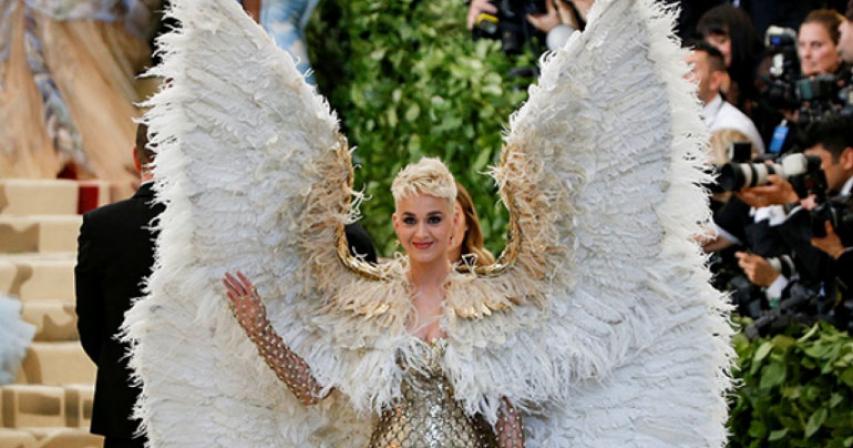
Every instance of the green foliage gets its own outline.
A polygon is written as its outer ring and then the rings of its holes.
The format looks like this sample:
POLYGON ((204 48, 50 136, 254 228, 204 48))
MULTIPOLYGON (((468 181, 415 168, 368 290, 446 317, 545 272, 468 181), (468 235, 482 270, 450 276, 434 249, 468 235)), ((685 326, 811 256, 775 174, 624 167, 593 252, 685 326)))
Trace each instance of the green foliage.
POLYGON ((729 424, 731 433, 730 447, 818 447, 837 448, 853 446, 853 338, 828 324, 821 323, 808 329, 793 327, 785 334, 751 341, 739 333, 733 340, 739 359, 739 365, 735 374, 740 382, 733 398, 729 424))
POLYGON ((435 0, 431 1, 327 0, 322 2, 308 29, 307 41, 318 85, 338 113, 351 145, 355 146, 356 188, 363 188, 370 199, 363 206, 364 222, 382 253, 393 251, 394 239, 389 219, 394 207, 389 188, 393 177, 404 165, 425 155, 440 157, 472 194, 482 220, 483 231, 490 249, 498 253, 503 248, 507 217, 490 178, 482 174, 497 160, 501 146, 501 133, 510 115, 526 99, 526 87, 533 80, 508 77, 512 67, 533 66, 536 59, 530 54, 511 59, 502 54, 498 42, 481 40, 474 43, 465 27, 466 5, 458 0, 435 0))

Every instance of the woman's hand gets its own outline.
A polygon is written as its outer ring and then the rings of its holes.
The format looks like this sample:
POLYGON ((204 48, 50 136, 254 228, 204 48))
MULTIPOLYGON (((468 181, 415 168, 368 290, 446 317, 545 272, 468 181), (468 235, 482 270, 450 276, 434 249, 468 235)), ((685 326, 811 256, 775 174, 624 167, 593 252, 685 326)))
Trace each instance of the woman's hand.
POLYGON ((266 320, 266 311, 262 301, 251 281, 241 272, 237 270, 236 277, 230 273, 226 273, 223 280, 231 309, 240 324, 245 328, 250 328, 258 325, 266 320))

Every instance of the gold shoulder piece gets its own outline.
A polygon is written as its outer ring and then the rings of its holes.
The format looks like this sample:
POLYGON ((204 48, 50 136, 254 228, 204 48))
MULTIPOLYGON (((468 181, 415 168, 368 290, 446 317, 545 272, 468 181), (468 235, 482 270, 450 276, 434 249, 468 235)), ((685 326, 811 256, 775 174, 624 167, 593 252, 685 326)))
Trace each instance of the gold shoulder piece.
MULTIPOLYGON (((339 223, 336 230, 337 244, 337 255, 343 265, 353 272, 363 277, 373 280, 380 280, 385 278, 383 270, 379 267, 366 262, 354 256, 350 253, 348 241, 346 235, 344 223, 339 223)), ((354 170, 352 165, 351 156, 348 144, 345 138, 341 136, 336 153, 336 157, 347 165, 347 175, 345 181, 345 187, 348 192, 352 192, 354 180, 354 170)), ((344 207, 343 211, 348 212, 351 205, 351 199, 348 194, 346 201, 341 205, 344 207)))

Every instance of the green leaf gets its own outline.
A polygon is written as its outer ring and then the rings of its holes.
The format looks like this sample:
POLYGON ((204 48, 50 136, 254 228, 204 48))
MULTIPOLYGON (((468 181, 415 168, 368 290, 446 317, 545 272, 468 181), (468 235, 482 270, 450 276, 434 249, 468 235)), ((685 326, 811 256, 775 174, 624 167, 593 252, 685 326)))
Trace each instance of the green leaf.
POLYGON ((787 427, 786 429, 776 430, 771 432, 768 438, 768 441, 775 441, 784 438, 788 431, 787 427))
POLYGON ((822 358, 826 356, 829 352, 831 350, 831 346, 821 344, 817 344, 813 346, 805 349, 804 352, 807 355, 813 358, 822 358))
POLYGON ((773 348, 773 344, 769 341, 765 341, 760 345, 753 358, 753 364, 760 364, 763 359, 770 353, 773 348))
POLYGON ((783 335, 775 335, 771 341, 774 347, 784 350, 787 350, 797 344, 797 340, 789 336, 783 335))
POLYGON ((796 399, 800 397, 801 389, 799 385, 795 385, 797 386, 785 387, 782 388, 782 396, 788 399, 796 399))
POLYGON ((763 438, 765 435, 767 430, 766 427, 762 421, 756 419, 751 422, 749 426, 748 433, 751 436, 755 438, 763 438))
POLYGON ((376 61, 382 60, 385 56, 386 50, 382 48, 379 48, 370 53, 370 58, 376 61))
POLYGON ((809 331, 796 341, 799 343, 802 343, 808 340, 817 333, 819 327, 818 324, 814 324, 809 330, 809 331))
POLYGON ((386 113, 386 118, 388 122, 388 125, 392 128, 396 128, 396 127, 398 123, 398 117, 395 109, 393 108, 389 108, 386 113))
POLYGON ((853 366, 846 368, 843 372, 839 377, 839 379, 849 387, 853 387, 853 366))
POLYGON ((410 122, 412 122, 416 120, 420 114, 420 107, 415 103, 410 105, 405 114, 405 119, 410 122))
POLYGON ((773 362, 763 370, 759 387, 762 389, 769 389, 780 384, 785 380, 786 372, 786 366, 779 362, 773 362))
POLYGON ((826 408, 820 408, 811 415, 806 425, 805 430, 805 437, 809 438, 817 432, 823 424, 827 417, 828 412, 826 408))

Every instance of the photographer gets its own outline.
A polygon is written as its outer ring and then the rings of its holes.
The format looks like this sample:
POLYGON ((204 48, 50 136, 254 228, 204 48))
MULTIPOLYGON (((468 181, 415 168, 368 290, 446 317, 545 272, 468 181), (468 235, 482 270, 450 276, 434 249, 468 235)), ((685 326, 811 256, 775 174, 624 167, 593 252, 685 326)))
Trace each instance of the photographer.
MULTIPOLYGON (((770 175, 768 185, 744 189, 737 196, 752 207, 783 206, 788 212, 780 223, 777 219, 774 226, 778 235, 790 250, 800 283, 818 284, 825 297, 818 312, 833 316, 836 324, 845 329, 849 321, 844 303, 839 307, 836 301, 840 298, 851 303, 849 256, 849 249, 853 235, 850 229, 850 193, 853 188, 853 124, 849 118, 834 117, 815 124, 808 132, 809 142, 805 155, 817 158, 820 162, 819 170, 810 170, 804 175, 810 179, 805 186, 811 195, 798 194, 793 181, 801 179, 798 175, 790 181, 778 175, 770 175)), ((779 296, 790 289, 792 279, 775 266, 772 273, 766 258, 739 252, 739 264, 753 283, 767 288, 768 297, 779 296)))

